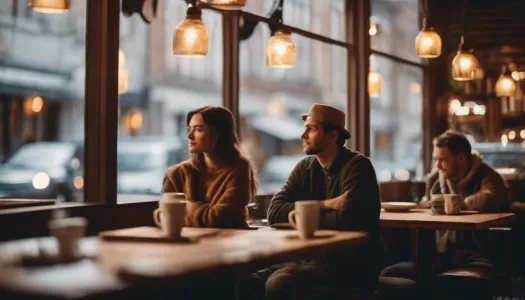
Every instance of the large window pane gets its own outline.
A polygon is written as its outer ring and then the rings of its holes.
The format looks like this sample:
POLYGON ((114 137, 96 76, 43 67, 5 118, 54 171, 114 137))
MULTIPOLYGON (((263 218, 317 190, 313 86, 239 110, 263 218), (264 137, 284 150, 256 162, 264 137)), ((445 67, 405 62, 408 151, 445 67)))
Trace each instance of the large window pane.
POLYGON ((382 90, 380 95, 376 97, 370 97, 371 147, 371 158, 380 181, 387 181, 392 179, 403 180, 413 177, 420 177, 422 170, 421 160, 422 132, 422 91, 423 69, 399 63, 377 56, 371 56, 371 65, 382 75, 382 90))
POLYGON ((276 69, 267 67, 265 61, 265 48, 270 35, 268 27, 264 24, 260 24, 251 37, 241 44, 240 81, 240 104, 242 145, 244 152, 250 156, 257 170, 260 183, 260 192, 276 192, 282 185, 297 162, 303 158, 301 134, 303 130, 303 123, 299 115, 307 112, 313 103, 323 103, 335 106, 342 110, 346 110, 346 49, 302 37, 298 35, 292 35, 297 51, 297 65, 290 69, 276 69))
POLYGON ((124 69, 129 72, 128 91, 120 95, 120 107, 119 136, 117 157, 118 163, 118 194, 161 194, 163 176, 172 165, 188 158, 186 114, 191 110, 206 105, 222 105, 222 20, 220 14, 209 10, 203 10, 202 17, 210 35, 208 56, 201 58, 177 57, 173 55, 172 40, 175 28, 185 18, 187 6, 184 1, 158 1, 157 18, 148 25, 136 14, 129 17, 121 16, 120 35, 120 47, 125 58, 124 69))
MULTIPOLYGON (((307 31, 330 37, 337 40, 344 41, 345 37, 344 0, 285 0, 283 10, 283 22, 288 25, 300 28, 307 31)), ((256 1, 248 1, 244 10, 261 15, 269 16, 274 0, 258 0, 256 1)), ((266 26, 263 23, 258 26, 266 26)))
MULTIPOLYGON (((28 198, 55 199, 59 202, 70 201, 83 201, 84 139, 84 110, 86 19, 86 0, 71 1, 71 10, 61 14, 44 14, 36 12, 27 6, 27 0, 17 1, 2 1, 0 8, 0 103, 1 152, 2 162, 0 166, 0 198, 28 198)), ((3 205, 8 202, 0 201, 3 205)))
POLYGON ((412 61, 419 62, 422 60, 416 55, 415 48, 415 38, 419 32, 418 25, 418 0, 397 1, 383 0, 372 0, 371 5, 372 14, 370 19, 371 27, 370 33, 371 35, 371 48, 383 52, 397 56, 412 61))

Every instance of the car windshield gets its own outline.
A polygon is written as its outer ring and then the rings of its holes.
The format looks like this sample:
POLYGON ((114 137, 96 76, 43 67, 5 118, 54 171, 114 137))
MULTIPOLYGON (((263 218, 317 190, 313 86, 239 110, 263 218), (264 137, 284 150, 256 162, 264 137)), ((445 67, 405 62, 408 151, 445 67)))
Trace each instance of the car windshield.
POLYGON ((152 170, 158 168, 166 167, 167 160, 166 153, 163 151, 158 150, 154 151, 150 151, 149 149, 135 149, 126 148, 118 150, 118 158, 117 163, 118 171, 128 172, 132 172, 145 171, 152 170))
POLYGON ((75 146, 70 144, 50 143, 34 143, 32 144, 28 144, 24 146, 19 150, 8 160, 7 165, 26 168, 36 168, 41 169, 63 166, 73 157, 75 150, 75 146))

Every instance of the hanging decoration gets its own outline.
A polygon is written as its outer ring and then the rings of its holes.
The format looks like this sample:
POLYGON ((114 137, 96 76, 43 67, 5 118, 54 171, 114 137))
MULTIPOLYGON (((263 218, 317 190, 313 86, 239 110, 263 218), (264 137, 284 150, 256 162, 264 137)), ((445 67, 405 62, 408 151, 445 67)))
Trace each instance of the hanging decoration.
POLYGON ((207 29, 201 18, 202 13, 201 9, 197 7, 196 0, 192 0, 188 5, 186 18, 177 26, 173 36, 173 51, 176 56, 197 57, 207 56, 209 39, 209 34, 207 29))

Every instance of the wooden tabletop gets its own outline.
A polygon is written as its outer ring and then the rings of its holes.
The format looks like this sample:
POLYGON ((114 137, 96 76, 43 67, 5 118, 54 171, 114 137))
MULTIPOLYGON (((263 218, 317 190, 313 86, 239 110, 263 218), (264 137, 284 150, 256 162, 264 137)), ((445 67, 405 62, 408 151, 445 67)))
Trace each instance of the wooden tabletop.
POLYGON ((512 213, 489 213, 463 212, 459 215, 432 215, 429 209, 413 209, 407 212, 388 212, 382 211, 380 215, 381 226, 386 227, 424 229, 433 229, 458 230, 473 231, 485 229, 492 227, 505 225, 514 220, 516 215, 512 213))
POLYGON ((108 241, 93 237, 83 239, 81 243, 81 251, 87 258, 73 263, 41 267, 25 267, 15 263, 22 256, 37 256, 40 248, 50 253, 56 253, 56 245, 52 238, 29 239, 4 243, 0 243, 0 270, 10 276, 0 276, 0 290, 28 295, 50 296, 61 298, 78 298, 127 289, 142 279, 159 279, 172 280, 212 272, 231 273, 252 271, 271 264, 305 258, 339 248, 351 247, 365 243, 368 239, 368 234, 359 232, 318 231, 318 237, 310 240, 299 240, 296 231, 267 229, 259 230, 233 230, 221 229, 218 235, 202 238, 198 242, 185 244, 165 243, 108 241))

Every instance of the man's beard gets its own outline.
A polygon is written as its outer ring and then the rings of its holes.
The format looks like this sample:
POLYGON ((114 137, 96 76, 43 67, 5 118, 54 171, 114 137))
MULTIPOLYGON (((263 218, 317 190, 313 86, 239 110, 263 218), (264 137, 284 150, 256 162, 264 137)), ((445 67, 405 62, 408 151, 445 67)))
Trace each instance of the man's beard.
POLYGON ((324 148, 322 147, 309 147, 304 151, 306 155, 315 155, 320 153, 324 151, 324 148))

